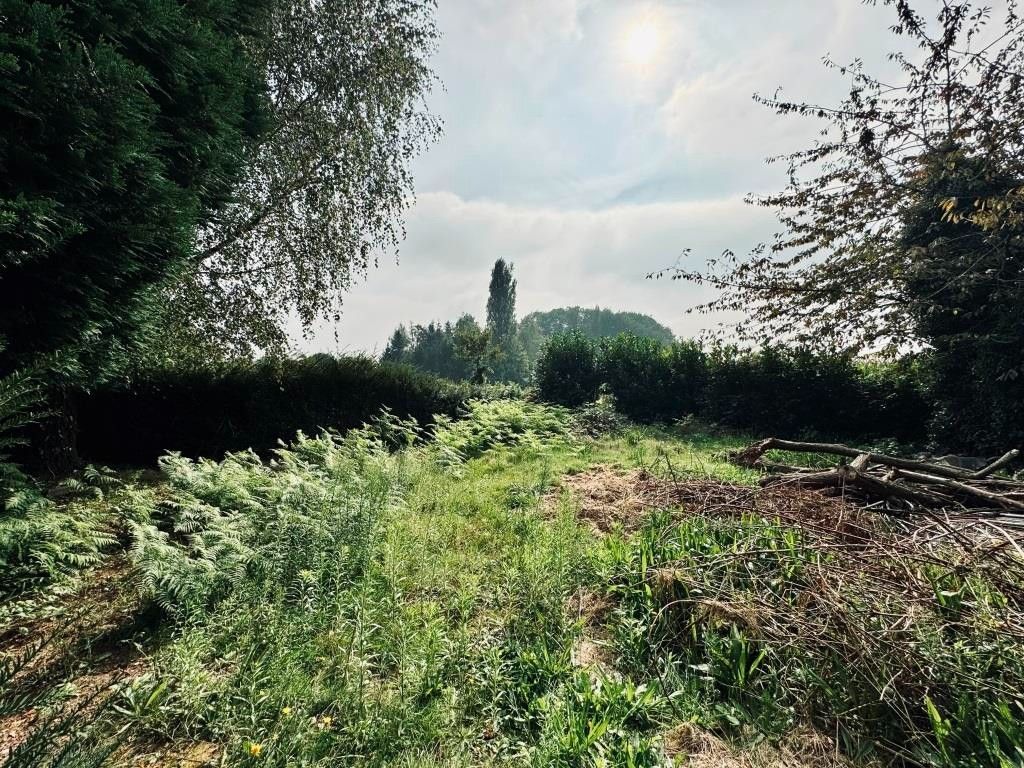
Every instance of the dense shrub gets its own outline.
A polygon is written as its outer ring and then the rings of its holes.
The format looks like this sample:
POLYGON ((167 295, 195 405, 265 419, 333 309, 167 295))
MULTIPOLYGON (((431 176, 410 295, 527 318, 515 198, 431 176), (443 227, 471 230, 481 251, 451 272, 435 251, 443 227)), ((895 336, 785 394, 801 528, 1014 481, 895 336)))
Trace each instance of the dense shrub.
POLYGON ((649 421, 669 418, 676 415, 677 406, 672 387, 672 371, 664 346, 654 339, 627 334, 621 334, 616 337, 602 341, 600 366, 604 384, 615 399, 616 407, 629 417, 642 421, 649 421))
POLYGON ((698 343, 691 341, 676 341, 666 349, 671 379, 670 394, 673 404, 665 409, 666 414, 675 418, 685 415, 698 413, 702 408, 705 389, 708 377, 708 356, 698 343))
POLYGON ((937 441, 952 450, 978 451, 993 455, 1000 454, 1009 448, 1024 448, 1024 351, 986 340, 963 339, 953 342, 947 341, 944 349, 933 354, 930 364, 932 376, 931 391, 934 403, 931 431, 937 441))
POLYGON ((809 432, 836 434, 857 434, 862 425, 853 421, 862 399, 858 390, 858 373, 851 357, 815 355, 805 351, 768 347, 756 353, 743 352, 732 348, 713 349, 711 371, 705 398, 705 416, 721 423, 753 430, 759 433, 778 432, 792 435, 809 432))
POLYGON ((312 434, 325 427, 343 431, 358 426, 386 407, 399 417, 413 417, 422 424, 429 424, 435 414, 455 416, 472 396, 483 394, 472 386, 445 381, 401 365, 379 363, 370 358, 315 355, 307 358, 239 363, 222 370, 199 369, 154 371, 128 385, 111 385, 77 398, 80 417, 79 452, 86 459, 111 464, 148 464, 169 449, 190 456, 218 457, 227 452, 251 448, 260 451, 276 447, 279 437, 301 430, 312 434))
MULTIPOLYGON (((678 342, 665 346, 652 339, 624 334, 601 343, 599 365, 600 381, 614 398, 616 409, 637 421, 668 421, 692 414, 731 427, 760 434, 872 439, 893 438, 902 442, 923 441, 931 414, 927 385, 929 370, 925 360, 908 357, 894 363, 859 360, 848 354, 827 354, 796 348, 770 346, 754 351, 719 345, 706 350, 693 342, 678 342)), ((561 381, 573 381, 571 356, 559 357, 561 381)), ((553 387, 541 385, 541 371, 538 367, 538 391, 543 398, 558 402, 553 387)))
POLYGON ((569 406, 576 406, 593 401, 596 397, 600 381, 595 344, 578 329, 567 332, 555 334, 544 345, 535 368, 535 383, 540 394, 545 400, 569 406))

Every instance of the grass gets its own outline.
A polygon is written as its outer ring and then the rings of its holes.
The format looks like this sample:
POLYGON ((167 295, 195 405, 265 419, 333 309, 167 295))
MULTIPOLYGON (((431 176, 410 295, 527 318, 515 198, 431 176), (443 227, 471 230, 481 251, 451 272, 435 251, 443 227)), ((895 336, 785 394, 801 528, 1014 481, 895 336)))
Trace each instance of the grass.
MULTIPOLYGON (((576 518, 573 498, 555 491, 561 477, 599 466, 754 486, 757 475, 726 463, 721 454, 748 441, 688 427, 648 428, 625 425, 584 438, 570 413, 509 400, 476 405, 467 420, 441 423, 430 437, 390 416, 342 439, 300 437, 268 463, 243 453, 215 463, 166 458, 164 484, 127 483, 103 496, 104 524, 127 544, 133 565, 120 576, 120 590, 143 598, 126 631, 104 633, 125 648, 123 677, 103 678, 105 695, 75 696, 68 691, 111 658, 111 643, 99 644, 94 654, 76 644, 77 670, 56 677, 33 671, 33 647, 22 639, 90 583, 88 572, 36 588, 6 620, 8 675, 0 668, 0 731, 19 722, 18 700, 34 689, 58 692, 30 704, 45 716, 21 732, 49 728, 68 749, 14 748, 8 766, 175 765, 189 760, 229 765, 505 766, 662 766, 704 756, 708 765, 737 760, 781 765, 787 748, 818 764, 887 762, 892 757, 875 746, 870 718, 841 714, 842 706, 859 706, 852 694, 837 704, 811 679, 816 667, 751 631, 750 621, 721 608, 682 624, 671 606, 694 592, 727 586, 751 598, 769 596, 794 611, 817 553, 790 524, 752 518, 717 520, 652 512, 638 533, 597 536, 576 518), (823 750, 793 747, 795 736, 834 720, 843 739, 823 750), (673 577, 685 568, 698 575, 696 582, 673 577), (812 700, 825 710, 823 719, 806 709, 812 700), (15 669, 18 655, 29 657, 27 671, 15 669)), ((919 703, 920 744, 899 759, 942 764, 1015 765, 1013 720, 988 712, 986 745, 970 745, 964 722, 938 693, 919 703)), ((956 649, 961 666, 993 662, 966 643, 956 649)), ((1003 648, 1006 664, 1016 663, 1015 650, 1003 648)), ((938 648, 932 656, 957 663, 938 648)), ((993 613, 1003 603, 989 593, 993 613)))

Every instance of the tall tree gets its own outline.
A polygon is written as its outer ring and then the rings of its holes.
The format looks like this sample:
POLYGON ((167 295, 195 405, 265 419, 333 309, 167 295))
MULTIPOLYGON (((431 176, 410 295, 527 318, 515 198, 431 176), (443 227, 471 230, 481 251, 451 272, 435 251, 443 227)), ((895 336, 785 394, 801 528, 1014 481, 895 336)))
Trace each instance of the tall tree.
POLYGON ((250 145, 266 126, 268 113, 263 45, 272 0, 224 0, 214 3, 185 3, 173 0, 55 2, 51 0, 4 0, 0 9, 0 336, 6 341, 0 356, 0 375, 56 350, 71 351, 78 362, 101 368, 112 352, 130 341, 146 318, 153 289, 178 275, 192 257, 196 229, 211 226, 239 181, 250 145))
POLYGON ((673 332, 648 315, 625 311, 615 311, 599 307, 589 308, 574 306, 527 314, 519 323, 519 336, 530 366, 538 359, 544 341, 552 336, 578 330, 588 339, 595 340, 627 333, 640 337, 652 338, 663 344, 670 344, 675 339, 673 332))
POLYGON ((493 350, 493 366, 495 377, 501 380, 521 381, 525 375, 525 357, 517 337, 517 328, 515 312, 516 296, 516 281, 513 276, 513 266, 499 258, 492 268, 488 294, 486 327, 489 333, 493 350))
POLYGON ((904 75, 897 83, 869 75, 860 61, 846 66, 827 64, 851 80, 849 95, 837 106, 759 99, 775 111, 823 120, 822 138, 809 149, 786 156, 790 181, 783 192, 751 201, 778 210, 783 232, 742 260, 729 253, 707 271, 672 269, 672 276, 720 288, 721 297, 699 309, 740 310, 746 315, 737 330, 760 341, 791 337, 804 342, 859 349, 930 345, 939 359, 940 391, 949 392, 947 415, 968 410, 978 419, 969 429, 971 442, 986 431, 1007 440, 1024 439, 1024 325, 1019 321, 1024 289, 1024 110, 1024 25, 1012 0, 995 24, 990 10, 970 0, 942 0, 931 23, 906 0, 887 0, 896 15, 891 30, 912 53, 891 53, 904 75))
POLYGON ((262 57, 266 60, 272 127, 249 152, 246 177, 233 190, 233 201, 202 229, 194 262, 168 294, 165 309, 173 324, 190 332, 192 337, 231 352, 284 348, 287 342, 286 323, 296 317, 306 329, 320 319, 338 320, 344 291, 373 265, 379 254, 396 248, 403 234, 402 216, 413 195, 409 161, 439 134, 439 123, 424 107, 424 97, 435 81, 427 62, 437 39, 432 0, 300 0, 276 3, 262 57))

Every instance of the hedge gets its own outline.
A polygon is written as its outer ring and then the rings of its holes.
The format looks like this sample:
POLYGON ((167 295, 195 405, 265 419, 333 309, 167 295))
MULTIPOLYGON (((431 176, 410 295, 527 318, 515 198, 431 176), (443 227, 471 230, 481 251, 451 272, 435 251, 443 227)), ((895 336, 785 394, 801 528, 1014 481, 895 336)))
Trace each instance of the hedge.
MULTIPOLYGON (((845 354, 818 354, 802 349, 772 347, 751 351, 721 345, 705 350, 692 341, 678 342, 666 346, 650 339, 623 334, 595 345, 602 388, 614 397, 617 410, 640 422, 669 421, 692 414, 723 425, 760 434, 827 436, 833 438, 892 438, 904 443, 924 440, 931 415, 922 363, 911 357, 895 363, 866 362, 845 354)), ((546 384, 550 377, 535 378, 540 397, 559 402, 559 394, 546 384)), ((560 380, 571 379, 572 371, 563 369, 560 380)), ((553 339, 548 349, 556 349, 564 342, 553 339)), ((578 349, 575 357, 586 357, 578 349)), ((571 366, 570 357, 561 362, 571 366)))
POLYGON ((338 357, 315 355, 307 358, 237 363, 220 370, 202 369, 152 371, 132 382, 113 385, 76 396, 79 456, 86 461, 118 465, 148 465, 169 449, 191 456, 220 457, 224 452, 252 448, 261 452, 275 447, 280 439, 301 430, 311 434, 324 427, 343 431, 361 424, 385 407, 401 417, 412 417, 427 425, 435 414, 455 416, 468 399, 483 393, 469 384, 446 381, 401 365, 378 362, 368 357, 338 357))

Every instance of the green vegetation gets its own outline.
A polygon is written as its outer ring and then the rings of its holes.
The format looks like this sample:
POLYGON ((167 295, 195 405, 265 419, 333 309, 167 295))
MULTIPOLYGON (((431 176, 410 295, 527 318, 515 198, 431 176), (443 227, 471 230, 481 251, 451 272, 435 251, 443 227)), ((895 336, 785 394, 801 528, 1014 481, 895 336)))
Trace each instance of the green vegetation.
POLYGON ((818 103, 759 96, 755 99, 777 113, 816 121, 814 145, 773 159, 788 167, 787 185, 777 194, 750 196, 753 203, 778 212, 780 230, 773 240, 756 245, 746 258, 712 259, 708 269, 681 267, 666 271, 673 277, 716 288, 713 299, 699 309, 742 313, 737 332, 756 343, 794 342, 823 349, 897 351, 918 345, 933 349, 935 433, 947 446, 997 452, 1024 442, 1024 327, 1019 318, 1024 296, 1024 155, 1016 138, 1024 132, 1024 117, 1018 107, 1024 96, 1024 40, 1016 1, 995 12, 978 2, 944 2, 937 6, 892 0, 890 59, 899 62, 899 77, 874 75, 860 58, 847 65, 826 58, 826 66, 848 80, 847 96, 837 103, 818 103))
POLYGON ((578 406, 596 400, 600 383, 597 354, 594 344, 578 330, 554 335, 544 346, 535 368, 535 382, 539 393, 548 401, 571 406, 578 406))
POLYGON ((535 383, 540 397, 551 402, 576 405, 593 399, 601 386, 613 397, 616 409, 638 422, 670 421, 690 416, 758 434, 813 434, 871 439, 892 438, 903 443, 924 440, 931 412, 926 365, 909 356, 897 362, 863 362, 848 354, 815 353, 809 349, 770 347, 751 352, 721 345, 705 349, 692 342, 676 342, 666 347, 651 339, 624 334, 595 344, 578 332, 553 337, 544 348, 538 363, 535 383))
POLYGON ((260 1, 190 4, 153 0, 129 9, 117 0, 97 0, 85 3, 5 2, 0 40, 0 168, 0 335, 7 344, 0 357, 0 376, 58 350, 77 355, 83 364, 101 367, 137 334, 152 306, 152 291, 186 264, 196 228, 207 224, 213 211, 225 204, 241 173, 245 148, 266 126, 268 102, 258 57, 253 54, 273 3, 260 1))
MULTIPOLYGON (((588 309, 573 307, 531 313, 517 323, 515 313, 517 287, 512 265, 499 258, 493 266, 488 292, 486 325, 482 329, 471 314, 464 314, 455 322, 431 322, 426 325, 398 326, 389 339, 380 359, 386 362, 401 362, 445 378, 483 383, 487 379, 525 384, 536 375, 538 365, 544 365, 547 376, 548 362, 541 363, 545 346, 555 337, 574 331, 583 339, 596 342, 625 333, 669 345, 675 340, 672 332, 648 316, 631 312, 615 312, 600 308, 588 309)), ((558 365, 568 365, 568 359, 558 365)))
MULTIPOLYGON (((0 15, 0 750, 4 768, 125 768, 142 765, 649 768, 683 765, 1024 767, 1024 564, 1013 446, 1024 440, 1024 151, 1024 23, 1009 0, 1004 35, 990 35, 991 15, 968 0, 941 2, 937 37, 906 0, 885 0, 895 11, 894 33, 921 50, 894 56, 904 82, 881 83, 854 63, 841 109, 763 99, 774 110, 825 119, 830 130, 811 150, 788 155, 790 186, 757 202, 780 210, 784 233, 750 255, 672 274, 718 290, 708 309, 743 310, 738 346, 679 340, 647 315, 571 307, 517 317, 514 266, 498 258, 490 276, 485 318, 396 328, 381 358, 289 355, 287 326, 337 320, 343 291, 399 240, 413 186, 408 164, 440 129, 422 103, 435 81, 427 62, 437 40, 433 0, 4 1, 0 15), (767 454, 788 466, 784 482, 759 484, 760 474, 728 460, 753 434, 806 435, 1003 453, 977 473, 912 462, 908 465, 973 481, 972 498, 995 499, 991 515, 865 473, 870 454, 832 473, 828 494, 811 489, 827 456, 767 454), (899 516, 881 502, 851 504, 849 478, 949 505, 899 516)), ((964 485, 892 462, 922 488, 964 485)))
POLYGON ((188 456, 220 456, 229 451, 252 449, 263 452, 278 446, 280 437, 301 430, 313 435, 326 428, 343 431, 359 426, 385 407, 401 418, 414 418, 426 426, 437 413, 455 417, 471 397, 499 397, 514 393, 515 387, 481 387, 441 380, 403 365, 380 363, 368 357, 340 357, 316 355, 305 358, 236 363, 212 367, 155 369, 125 384, 109 384, 78 396, 79 452, 86 460, 117 465, 135 465, 155 461, 170 446, 188 456))
POLYGON ((647 315, 635 312, 615 311, 599 307, 589 308, 575 306, 530 313, 522 318, 519 324, 519 335, 526 352, 528 361, 533 365, 539 358, 545 341, 557 334, 576 331, 592 341, 615 337, 624 333, 655 340, 663 344, 670 344, 676 339, 671 330, 647 315))
MULTIPOLYGON (((113 651, 87 637, 77 665, 57 675, 33 644, 7 654, 8 664, 25 655, 24 677, 0 674, 0 708, 15 713, 35 680, 48 680, 49 695, 32 701, 46 714, 40 726, 51 737, 74 715, 71 752, 39 738, 18 742, 7 765, 126 765, 150 759, 187 760, 191 754, 224 765, 318 765, 343 760, 359 765, 659 766, 783 750, 815 765, 921 762, 937 765, 1005 766, 1020 762, 1019 714, 1024 703, 1024 655, 1002 628, 1023 587, 1015 572, 982 557, 948 566, 892 546, 894 534, 882 518, 859 517, 855 528, 833 526, 816 503, 799 496, 766 497, 760 516, 738 502, 756 476, 721 461, 721 451, 742 441, 703 433, 618 425, 611 431, 580 432, 596 415, 501 399, 472 402, 464 420, 437 419, 431 430, 387 414, 345 435, 299 436, 265 460, 247 451, 215 461, 166 456, 158 484, 125 479, 64 508, 88 505, 92 532, 107 532, 106 557, 127 543, 129 565, 115 583, 134 605, 116 657, 125 675, 107 683, 108 705, 91 708, 82 692, 113 651), (596 535, 585 521, 620 490, 608 534, 596 535), (859 536, 854 569, 836 542, 859 536), (877 581, 883 573, 900 574, 911 590, 877 581), (819 763, 822 742, 833 762, 819 763), (800 746, 814 730, 817 747, 800 746), (894 630, 912 615, 913 629, 894 630)), ((22 583, 18 609, 2 615, 5 632, 75 621, 74 603, 91 576, 67 570, 22 583)))

